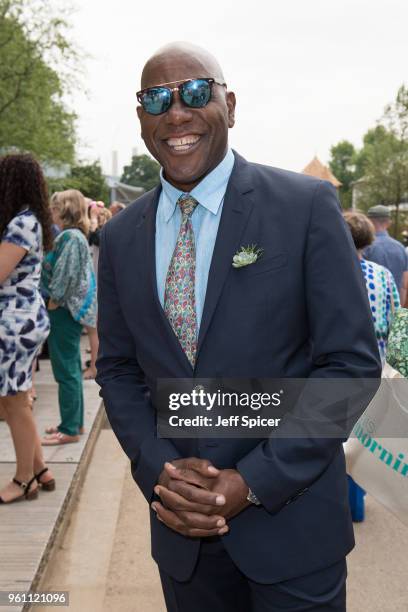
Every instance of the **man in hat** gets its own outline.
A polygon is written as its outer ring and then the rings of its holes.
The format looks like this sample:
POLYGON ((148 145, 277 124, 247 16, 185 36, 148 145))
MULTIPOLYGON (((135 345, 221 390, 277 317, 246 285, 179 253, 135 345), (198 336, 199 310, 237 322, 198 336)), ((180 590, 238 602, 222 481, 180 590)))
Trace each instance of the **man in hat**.
POLYGON ((364 257, 369 260, 381 265, 389 269, 393 275, 400 294, 401 305, 405 306, 408 295, 408 255, 403 245, 398 241, 389 236, 388 229, 391 224, 391 216, 389 208, 383 205, 376 205, 368 209, 367 215, 372 222, 375 228, 376 236, 375 241, 364 252, 364 257))

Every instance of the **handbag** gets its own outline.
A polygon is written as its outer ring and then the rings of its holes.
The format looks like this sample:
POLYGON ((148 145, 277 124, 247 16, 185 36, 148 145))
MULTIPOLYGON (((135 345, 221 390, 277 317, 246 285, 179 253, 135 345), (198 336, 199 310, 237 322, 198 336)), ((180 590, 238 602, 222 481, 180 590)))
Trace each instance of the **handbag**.
POLYGON ((386 362, 383 371, 381 384, 376 394, 355 426, 351 436, 345 445, 347 472, 355 481, 403 522, 408 526, 408 380, 386 362))

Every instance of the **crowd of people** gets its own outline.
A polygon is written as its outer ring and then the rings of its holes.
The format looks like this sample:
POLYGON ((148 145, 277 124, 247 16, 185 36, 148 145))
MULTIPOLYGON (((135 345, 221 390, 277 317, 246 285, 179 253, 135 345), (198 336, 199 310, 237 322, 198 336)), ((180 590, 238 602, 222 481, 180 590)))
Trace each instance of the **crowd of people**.
POLYGON ((0 487, 0 504, 38 497, 39 486, 48 491, 55 489, 55 477, 44 462, 42 446, 53 446, 77 442, 84 429, 83 379, 95 378, 96 373, 95 362, 98 349, 98 338, 96 329, 97 307, 96 284, 99 233, 104 223, 125 207, 119 202, 114 202, 108 210, 103 202, 94 202, 75 189, 54 193, 49 199, 45 179, 40 166, 33 156, 26 154, 11 154, 0 159, 0 416, 9 426, 16 454, 16 470, 11 482, 0 487), (32 404, 36 396, 33 383, 33 377, 39 355, 46 343, 53 373, 58 386, 59 422, 48 427, 42 436, 37 428, 32 404), (88 334, 90 358, 88 367, 83 370, 80 348, 81 335, 84 331, 88 334))

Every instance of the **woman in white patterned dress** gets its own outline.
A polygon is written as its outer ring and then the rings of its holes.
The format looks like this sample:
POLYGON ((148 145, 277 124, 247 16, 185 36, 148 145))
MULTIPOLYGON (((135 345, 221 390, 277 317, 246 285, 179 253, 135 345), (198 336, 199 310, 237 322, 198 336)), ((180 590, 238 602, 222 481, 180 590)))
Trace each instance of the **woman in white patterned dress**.
POLYGON ((53 476, 44 463, 40 441, 30 404, 29 394, 32 384, 32 366, 34 358, 49 332, 49 322, 46 309, 39 290, 39 286, 43 248, 52 248, 51 220, 46 185, 39 165, 32 156, 19 154, 0 157, 0 407, 10 429, 16 453, 16 473, 11 482, 0 489, 0 505, 26 499, 36 499, 39 485, 46 490, 54 490, 55 484, 53 476))

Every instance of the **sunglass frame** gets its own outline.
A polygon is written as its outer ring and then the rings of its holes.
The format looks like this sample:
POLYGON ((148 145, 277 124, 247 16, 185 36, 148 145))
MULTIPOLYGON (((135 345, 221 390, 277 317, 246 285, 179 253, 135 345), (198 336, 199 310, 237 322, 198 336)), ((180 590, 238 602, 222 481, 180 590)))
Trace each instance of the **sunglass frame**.
POLYGON ((218 80, 212 77, 193 77, 184 80, 181 82, 177 81, 160 84, 140 90, 136 93, 137 99, 146 113, 156 116, 163 114, 169 110, 173 102, 174 91, 178 91, 183 104, 189 108, 203 108, 210 102, 212 95, 212 86, 216 84, 227 87, 226 83, 218 80), (195 107, 188 104, 183 98, 180 92, 180 88, 184 87, 186 84, 195 81, 206 81, 210 87, 210 96, 207 102, 202 106, 195 107), (150 113, 145 107, 143 103, 143 95, 153 89, 157 89, 162 88, 168 91, 170 95, 169 103, 167 108, 159 113, 150 113), (167 86, 175 83, 179 83, 177 86, 172 88, 167 86))

